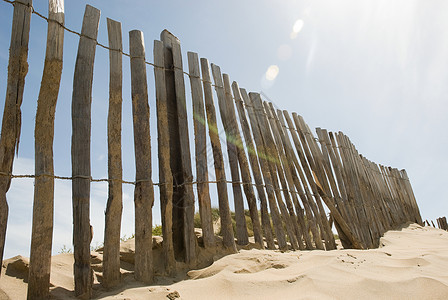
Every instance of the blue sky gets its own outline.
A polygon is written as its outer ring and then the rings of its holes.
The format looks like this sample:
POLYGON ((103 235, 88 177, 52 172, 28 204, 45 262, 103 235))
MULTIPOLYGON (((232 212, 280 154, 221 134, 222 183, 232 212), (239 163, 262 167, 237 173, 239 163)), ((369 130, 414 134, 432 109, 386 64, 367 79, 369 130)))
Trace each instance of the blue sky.
MULTIPOLYGON (((375 162, 407 170, 423 217, 431 219, 448 214, 448 202, 443 187, 448 183, 446 150, 448 145, 448 136, 444 130, 448 121, 448 40, 448 2, 441 0, 316 0, 176 1, 98 0, 94 1, 65 1, 66 27, 80 32, 85 4, 91 4, 102 11, 98 41, 107 45, 106 17, 122 22, 124 51, 128 52, 128 31, 138 28, 144 32, 147 60, 152 61, 153 40, 158 39, 162 30, 166 28, 181 39, 185 70, 187 65, 186 52, 193 51, 220 66, 222 71, 249 91, 263 92, 280 108, 302 115, 312 128, 319 127, 346 133, 363 155, 375 162)), ((31 26, 29 69, 22 108, 22 133, 19 154, 15 161, 14 174, 34 174, 34 122, 45 51, 47 23, 33 14, 31 26)), ((70 149, 71 133, 71 98, 78 37, 66 31, 64 50, 64 68, 55 121, 55 174, 63 176, 71 175, 70 149)), ((92 108, 92 177, 107 178, 107 164, 108 52, 98 47, 96 55, 92 108)), ((8 194, 10 212, 5 253, 5 258, 18 254, 29 255, 33 193, 33 179, 14 179, 8 194)), ((57 253, 63 245, 71 246, 71 182, 56 180, 55 199, 55 227, 53 252, 57 253)), ((129 58, 123 58, 123 157, 124 179, 133 181, 135 176, 132 129, 129 65, 129 58)), ((5 95, 8 54, 13 7, 8 3, 0 2, 0 94, 5 95)), ((104 213, 107 197, 107 183, 91 183, 91 218, 95 233, 92 245, 101 244, 104 228, 104 213)), ((153 68, 147 67, 151 111, 151 128, 153 152, 153 181, 158 181, 153 68)), ((133 233, 133 187, 127 185, 124 190, 124 203, 122 235, 133 233)), ((47 15, 47 1, 34 1, 35 10, 47 15)), ((160 223, 157 188, 154 221, 160 223)), ((3 113, 4 97, 0 97, 0 112, 3 113)), ((190 134, 193 128, 190 118, 190 134)))

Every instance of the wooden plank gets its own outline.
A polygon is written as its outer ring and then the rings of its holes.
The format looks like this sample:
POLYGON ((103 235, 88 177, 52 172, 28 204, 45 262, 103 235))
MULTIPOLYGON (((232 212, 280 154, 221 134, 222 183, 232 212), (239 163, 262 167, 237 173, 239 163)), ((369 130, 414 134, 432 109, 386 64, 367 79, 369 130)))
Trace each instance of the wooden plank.
POLYGON ((223 237, 223 245, 228 251, 237 252, 236 248, 228 199, 226 180, 223 157, 217 124, 215 108, 213 101, 213 95, 209 65, 208 59, 201 58, 201 68, 203 81, 204 97, 207 118, 210 140, 212 147, 213 155, 214 159, 215 175, 217 183, 218 198, 219 204, 219 211, 221 222, 221 233, 223 237))
MULTIPOLYGON (((317 141, 315 147, 317 152, 320 157, 320 161, 323 174, 327 178, 329 186, 327 185, 326 189, 329 189, 328 194, 333 194, 333 201, 341 214, 341 215, 346 222, 352 232, 356 237, 356 233, 353 221, 349 212, 346 208, 345 203, 342 198, 341 194, 342 194, 336 182, 336 171, 332 167, 330 154, 332 150, 331 146, 328 146, 324 137, 324 133, 319 127, 316 130, 321 147, 319 152, 319 147, 317 147, 317 141)), ((348 239, 337 222, 335 222, 335 228, 337 229, 338 233, 340 239, 343 244, 344 248, 350 248, 352 247, 348 239)), ((330 220, 333 221, 332 215, 330 220)), ((329 225, 331 229, 331 221, 330 223, 329 225)))
POLYGON ((93 275, 90 265, 90 252, 91 228, 89 216, 90 212, 90 178, 91 174, 90 157, 91 119, 92 84, 95 53, 100 14, 99 10, 91 6, 87 5, 85 11, 75 68, 73 84, 72 109, 72 177, 73 225, 74 265, 75 295, 81 297, 90 297, 92 292, 93 275))
POLYGON ((317 225, 308 201, 308 197, 311 199, 309 192, 305 193, 303 189, 307 189, 307 184, 300 165, 292 147, 292 145, 287 132, 287 128, 284 120, 282 110, 277 110, 277 119, 279 123, 280 134, 284 145, 287 159, 290 164, 290 172, 297 192, 303 204, 303 209, 298 201, 295 204, 298 218, 304 238, 306 249, 310 250, 314 248, 311 241, 310 231, 316 231, 315 236, 318 236, 317 231, 317 225), (306 217, 304 213, 304 209, 306 213, 306 217), (307 219, 305 223, 305 218, 307 219))
POLYGON ((134 194, 135 216, 135 265, 134 276, 137 281, 148 283, 153 281, 152 229, 152 208, 154 201, 154 194, 151 176, 151 152, 148 96, 144 41, 142 32, 137 30, 129 31, 129 37, 131 61, 131 73, 132 105, 134 132, 134 141, 136 172, 136 182, 134 194))
MULTIPOLYGON (((302 175, 301 180, 305 187, 307 182, 313 193, 315 198, 319 197, 312 173, 311 174, 311 169, 305 156, 300 142, 298 136, 298 131, 296 130, 288 112, 284 109, 283 113, 288 125, 298 155, 300 160, 301 166, 306 176, 306 180, 302 175)), ((322 223, 322 218, 318 208, 315 202, 314 202, 308 189, 306 186, 306 193, 308 202, 311 208, 315 218, 316 222, 316 228, 311 227, 312 232, 315 243, 317 249, 324 249, 322 239, 324 232, 324 227, 322 223)))
POLYGON ((277 150, 277 155, 279 156, 279 160, 277 160, 277 167, 279 174, 283 174, 279 177, 281 182, 286 206, 288 210, 293 227, 297 240, 298 245, 300 250, 304 250, 305 246, 302 239, 302 229, 299 224, 297 216, 295 212, 293 202, 298 203, 297 195, 291 172, 289 168, 290 166, 289 162, 286 157, 279 127, 277 121, 274 108, 272 103, 263 102, 263 103, 271 129, 274 140, 277 150))
MULTIPOLYGON (((299 136, 302 142, 302 145, 314 175, 317 177, 320 184, 316 184, 316 191, 312 191, 315 193, 318 192, 327 206, 333 214, 338 223, 344 222, 342 215, 340 220, 337 216, 339 212, 334 205, 334 202, 331 196, 324 170, 322 168, 323 163, 322 160, 322 154, 318 148, 313 136, 311 132, 301 116, 293 113, 293 118, 296 124, 296 127, 299 133, 299 136)), ((321 216, 324 232, 326 250, 336 249, 336 246, 333 234, 330 227, 321 201, 317 196, 316 200, 321 216)), ((349 236, 349 233, 345 234, 349 236)))
POLYGON ((358 224, 359 231, 362 237, 361 240, 365 248, 371 248, 371 240, 370 233, 368 229, 367 218, 364 208, 361 203, 362 196, 359 188, 359 184, 357 176, 352 162, 351 157, 349 150, 344 141, 342 137, 342 133, 340 132, 335 135, 338 144, 338 148, 340 152, 344 167, 344 171, 346 175, 346 187, 349 194, 349 200, 352 204, 354 209, 353 210, 357 214, 359 223, 358 224))
MULTIPOLYGON (((243 104, 243 95, 242 97, 243 90, 239 88, 237 83, 233 81, 232 86, 233 92, 244 137, 249 158, 249 162, 252 170, 260 203, 261 220, 266 241, 267 247, 269 249, 275 249, 272 230, 268 210, 266 195, 264 190, 264 186, 260 168, 258 161, 256 149, 254 144, 245 111, 243 104)), ((246 92, 245 96, 248 97, 246 92)))
POLYGON ((263 139, 256 112, 251 98, 256 97, 256 93, 251 93, 248 95, 244 89, 240 89, 246 107, 251 125, 253 137, 257 148, 257 154, 264 180, 266 188, 273 226, 278 245, 281 250, 287 250, 286 238, 283 227, 282 222, 276 201, 275 196, 273 181, 268 160, 267 151, 263 139))
MULTIPOLYGON (((331 173, 330 166, 330 161, 334 172, 334 177, 332 176, 333 183, 332 184, 332 190, 335 191, 338 208, 342 209, 344 218, 347 222, 347 224, 356 236, 359 238, 359 234, 356 227, 357 221, 356 215, 354 215, 348 202, 347 193, 345 189, 345 185, 342 174, 341 167, 342 169, 341 163, 339 159, 336 155, 329 138, 328 132, 324 129, 317 128, 317 133, 320 141, 322 145, 322 150, 323 156, 327 158, 326 165, 326 173, 331 173)), ((339 237, 344 248, 351 248, 352 246, 345 234, 340 228, 336 221, 335 225, 338 231, 339 237)))
MULTIPOLYGON (((405 169, 404 169, 399 172, 401 172, 403 177, 406 182, 405 182, 408 193, 411 198, 411 199, 415 214, 416 222, 421 225, 423 224, 422 218, 417 203, 409 178, 405 169)), ((447 219, 444 216, 445 220, 447 219)))
POLYGON ((182 230, 184 247, 184 259, 187 264, 194 264, 196 260, 196 250, 197 240, 194 231, 194 196, 192 183, 193 179, 191 163, 191 158, 189 142, 188 123, 187 118, 185 89, 182 59, 180 41, 172 34, 165 29, 161 34, 161 38, 166 48, 171 49, 172 55, 172 64, 174 75, 174 86, 177 110, 178 126, 178 136, 180 149, 180 153, 176 153, 180 158, 182 176, 181 174, 182 182, 177 182, 184 185, 181 201, 182 212, 178 212, 183 215, 183 223, 180 229, 182 230))
POLYGON ((49 20, 54 20, 48 23, 47 43, 45 61, 38 101, 35 129, 35 175, 33 215, 28 288, 28 299, 39 299, 48 298, 49 292, 53 227, 54 203, 54 179, 51 175, 54 175, 53 152, 54 130, 54 118, 62 71, 64 29, 53 21, 64 23, 64 4, 62 0, 49 0, 49 20))
POLYGON ((238 160, 238 154, 235 136, 235 131, 232 127, 229 120, 223 81, 219 66, 211 64, 212 73, 214 78, 215 85, 222 122, 226 133, 227 150, 229 159, 229 164, 231 173, 235 212, 236 230, 237 243, 240 245, 244 245, 248 244, 248 235, 246 222, 244 212, 244 205, 242 191, 240 183, 240 178, 238 160))
POLYGON ((179 154, 181 150, 179 135, 179 126, 177 108, 177 103, 175 86, 174 71, 171 37, 172 35, 168 32, 162 31, 161 36, 164 46, 165 87, 166 91, 169 138, 170 158, 170 164, 173 181, 173 191, 172 200, 173 204, 172 219, 173 244, 176 260, 185 261, 184 238, 184 200, 183 196, 185 192, 185 186, 181 184, 184 182, 183 175, 181 157, 179 154))
POLYGON ((238 160, 241 172, 242 182, 243 189, 248 203, 250 217, 252 222, 255 243, 257 243, 260 247, 264 248, 261 226, 256 203, 256 199, 252 184, 252 179, 250 173, 249 164, 243 146, 243 144, 236 117, 232 92, 229 76, 227 74, 223 74, 223 78, 227 113, 228 120, 235 142, 238 160))
POLYGON ((121 141, 122 101, 122 38, 121 23, 115 21, 108 18, 107 23, 110 51, 109 49, 110 70, 109 93, 108 134, 108 164, 109 194, 105 216, 104 250, 103 255, 103 276, 102 285, 107 288, 114 287, 120 283, 120 240, 122 209, 122 164, 121 141))
POLYGON ((162 224, 163 246, 165 269, 166 274, 173 274, 175 267, 175 259, 173 239, 173 178, 170 165, 170 148, 168 118, 168 104, 166 90, 166 84, 164 66, 164 47, 162 42, 154 40, 154 62, 156 66, 154 69, 156 95, 157 124, 158 138, 159 177, 160 187, 160 196, 162 224))
POLYGON ((207 149, 206 140, 206 120, 204 106, 203 92, 201 82, 198 54, 193 52, 188 52, 189 73, 191 88, 193 107, 194 130, 195 136, 195 149, 197 180, 198 182, 197 187, 199 207, 203 239, 205 248, 211 248, 215 247, 215 241, 211 208, 211 201, 209 192, 208 175, 207 149))
POLYGON ((6 194, 9 189, 11 181, 11 176, 15 152, 19 142, 21 123, 21 114, 20 107, 22 103, 25 79, 28 69, 28 65, 27 60, 31 13, 32 0, 21 1, 26 5, 15 5, 14 8, 10 47, 10 54, 8 64, 8 76, 7 80, 5 104, 3 112, 2 126, 0 138, 0 171, 2 174, 0 177, 0 265, 2 264, 6 234, 8 215, 8 207, 6 194))
POLYGON ((294 229, 290 215, 283 201, 281 192, 277 177, 281 180, 282 188, 286 192, 282 195, 289 198, 288 190, 281 166, 274 140, 271 133, 269 123, 268 123, 261 99, 260 94, 256 93, 249 93, 254 107, 263 142, 264 143, 265 155, 267 155, 267 161, 276 198, 277 198, 277 203, 281 213, 280 215, 285 226, 292 249, 297 250, 298 246, 297 238, 294 229))

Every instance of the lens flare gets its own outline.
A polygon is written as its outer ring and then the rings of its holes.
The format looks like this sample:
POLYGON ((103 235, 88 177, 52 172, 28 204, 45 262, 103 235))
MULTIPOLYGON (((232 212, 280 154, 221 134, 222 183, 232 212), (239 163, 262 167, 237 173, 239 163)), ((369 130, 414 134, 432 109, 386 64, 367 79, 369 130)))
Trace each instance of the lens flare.
POLYGON ((301 31, 304 25, 304 21, 301 19, 299 19, 294 23, 292 32, 290 33, 290 37, 291 39, 295 39, 300 31, 301 31))
POLYGON ((266 79, 270 81, 273 81, 278 75, 279 71, 279 67, 276 65, 270 65, 265 74, 266 79))

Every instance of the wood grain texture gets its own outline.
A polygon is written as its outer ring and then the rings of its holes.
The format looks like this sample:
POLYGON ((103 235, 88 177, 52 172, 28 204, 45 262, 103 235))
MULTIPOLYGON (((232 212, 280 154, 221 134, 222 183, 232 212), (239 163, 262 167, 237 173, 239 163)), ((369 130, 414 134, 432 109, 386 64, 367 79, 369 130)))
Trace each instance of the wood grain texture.
POLYGON ((196 177, 198 182, 197 187, 200 217, 204 244, 205 248, 211 248, 215 247, 215 240, 213 228, 210 193, 209 194, 207 150, 206 139, 206 121, 203 94, 200 73, 199 61, 197 53, 192 52, 188 52, 189 74, 193 106, 193 115, 195 139, 196 177))
POLYGON ((168 102, 166 88, 165 72, 163 69, 165 64, 164 59, 164 47, 162 42, 154 40, 154 62, 157 67, 154 68, 156 95, 157 125, 158 139, 159 174, 160 190, 160 197, 163 243, 165 270, 167 274, 172 275, 176 266, 175 258, 173 238, 173 177, 170 164, 170 140, 168 121, 168 102))
POLYGON ((237 83, 233 81, 232 86, 233 94, 235 98, 236 104, 241 125, 249 158, 249 162, 251 167, 258 195, 260 204, 261 221, 266 242, 267 248, 270 249, 275 249, 275 247, 268 209, 266 194, 264 190, 263 180, 257 156, 257 151, 254 144, 244 106, 243 99, 243 93, 245 98, 248 98, 247 92, 243 89, 240 89, 237 83))
POLYGON ((121 279, 120 268, 120 240, 122 209, 123 205, 122 200, 122 172, 121 132, 122 110, 122 56, 121 52, 123 48, 122 41, 122 36, 121 23, 108 18, 107 23, 109 43, 109 47, 114 50, 109 50, 110 77, 109 82, 109 100, 108 123, 108 164, 109 192, 105 216, 104 250, 103 255, 103 276, 102 285, 109 289, 119 284, 121 279))
POLYGON ((302 238, 302 231, 299 225, 297 217, 294 210, 293 201, 297 202, 298 201, 295 187, 284 150, 278 126, 275 118, 275 114, 267 102, 264 101, 263 104, 268 122, 272 133, 270 140, 273 142, 272 149, 275 145, 276 161, 276 165, 282 187, 283 197, 285 200, 286 207, 289 214, 289 220, 292 225, 291 231, 292 229, 294 233, 296 242, 294 243, 293 248, 297 244, 300 250, 304 250, 305 248, 302 238))
POLYGON ((224 89, 228 120, 237 149, 237 155, 241 173, 243 189, 246 197, 253 229, 255 243, 264 248, 261 226, 257 208, 255 195, 252 184, 252 180, 250 172, 249 165, 243 144, 236 117, 233 97, 230 83, 230 79, 227 74, 223 74, 224 89))
POLYGON ((267 160, 276 197, 278 206, 280 210, 282 221, 286 228, 286 230, 292 250, 298 250, 298 244, 290 216, 282 197, 282 189, 284 193, 285 200, 289 198, 288 187, 286 184, 274 140, 272 136, 270 127, 267 119, 267 115, 264 109, 260 95, 256 94, 251 101, 255 109, 265 148, 268 159, 267 160), (282 186, 279 185, 278 179, 280 179, 282 186))
POLYGON ((316 221, 312 213, 309 202, 310 198, 312 202, 311 196, 309 194, 307 184, 300 165, 292 147, 292 145, 288 135, 282 111, 277 110, 277 118, 279 125, 282 140, 285 148, 286 156, 290 165, 290 172, 297 192, 303 204, 303 209, 297 199, 297 203, 295 203, 297 215, 302 228, 306 248, 309 250, 314 249, 311 240, 310 231, 316 230, 316 221), (304 211, 306 213, 305 217, 304 211))
POLYGON ((151 150, 149 121, 150 117, 149 112, 147 80, 146 71, 144 38, 142 31, 134 30, 129 32, 129 37, 131 61, 131 82, 132 104, 134 135, 134 141, 136 172, 136 182, 134 194, 135 218, 135 267, 134 276, 136 280, 146 283, 151 283, 153 279, 152 231, 152 208, 154 201, 153 186, 151 176, 151 150))
MULTIPOLYGON (((327 206, 334 201, 332 201, 327 182, 324 172, 322 168, 321 154, 318 149, 313 136, 306 124, 301 117, 294 113, 292 114, 300 137, 305 154, 314 176, 314 180, 311 184, 314 193, 320 196, 320 197, 316 197, 316 203, 319 209, 323 226, 323 230, 326 248, 327 250, 336 248, 333 234, 329 225, 324 208, 322 204, 321 198, 327 206)), ((329 207, 330 210, 333 214, 333 210, 329 207)))
MULTIPOLYGON (((54 175, 53 151, 55 109, 59 90, 62 71, 64 33, 63 27, 54 22, 48 22, 46 54, 43 75, 38 100, 35 127, 35 174, 38 176, 43 174, 54 175)), ((53 227, 54 205, 54 178, 47 176, 35 178, 34 192, 33 215, 28 289, 27 299, 46 299, 49 295, 53 227)), ((49 19, 64 24, 64 6, 62 0, 49 0, 49 19), (63 9, 55 9, 59 7, 63 9)))
POLYGON ((287 250, 286 237, 283 227, 282 220, 276 200, 275 187, 273 181, 276 180, 271 172, 271 167, 269 163, 269 155, 263 137, 262 130, 260 124, 259 115, 256 111, 254 104, 255 99, 259 98, 261 96, 256 93, 249 93, 249 97, 244 90, 241 90, 251 124, 253 137, 257 148, 257 154, 265 184, 273 226, 279 249, 283 250, 287 250))
POLYGON ((90 185, 91 167, 90 162, 91 120, 92 84, 95 53, 100 14, 99 10, 87 4, 84 16, 76 63, 73 84, 72 109, 72 178, 73 225, 74 263, 75 295, 82 298, 90 297, 92 292, 93 274, 90 265, 90 243, 91 239, 90 210, 90 185))
POLYGON ((188 123, 187 119, 186 100, 184 79, 181 49, 179 40, 166 29, 161 34, 161 38, 166 48, 172 52, 172 64, 174 75, 174 88, 177 111, 178 135, 180 153, 176 153, 180 158, 181 176, 182 182, 177 182, 184 184, 182 198, 180 198, 182 210, 178 213, 182 214, 182 218, 183 222, 179 229, 182 233, 183 239, 184 255, 184 259, 187 264, 194 264, 196 260, 196 246, 197 242, 194 230, 194 196, 192 183, 193 179, 191 163, 191 156, 189 142, 188 123))
MULTIPOLYGON (((20 107, 22 103, 25 78, 28 71, 28 65, 27 60, 31 13, 31 8, 26 5, 32 6, 32 0, 22 1, 25 5, 15 5, 13 15, 12 27, 8 66, 8 74, 6 90, 5 105, 3 112, 2 126, 0 138, 0 172, 8 174, 11 174, 14 160, 14 154, 19 143, 21 123, 21 114, 20 107)), ((2 175, 0 178, 0 263, 2 263, 3 257, 6 234, 8 215, 8 207, 6 195, 11 183, 11 177, 2 175)))
POLYGON ((241 245, 245 245, 249 243, 248 236, 247 227, 244 212, 244 207, 243 196, 240 181, 240 173, 238 161, 238 153, 235 135, 235 131, 231 124, 227 107, 223 81, 219 66, 212 64, 211 65, 212 72, 215 84, 215 88, 217 95, 220 114, 226 135, 226 140, 232 183, 232 187, 234 199, 237 244, 241 245))
MULTIPOLYGON (((283 113, 292 137, 300 162, 302 169, 306 176, 301 176, 301 180, 305 188, 306 198, 314 216, 315 224, 311 224, 310 229, 311 229, 316 248, 318 249, 325 250, 322 242, 323 236, 323 230, 324 231, 322 223, 321 215, 318 208, 316 204, 313 200, 312 196, 319 197, 317 193, 317 189, 315 186, 314 179, 310 167, 306 158, 305 159, 304 151, 298 137, 298 132, 295 128, 294 124, 291 119, 288 112, 284 109, 283 113), (312 194, 309 189, 309 188, 311 188, 312 194)), ((299 169, 296 165, 299 175, 301 175, 300 168, 299 169)))
POLYGON ((225 172, 223 156, 221 146, 217 124, 215 106, 213 102, 213 95, 210 70, 208 60, 204 58, 200 58, 203 83, 205 106, 206 110, 209 133, 210 140, 212 148, 214 161, 215 173, 217 184, 219 211, 221 222, 221 233, 223 237, 223 244, 225 248, 232 252, 236 252, 237 251, 235 243, 231 217, 230 212, 228 197, 225 172))

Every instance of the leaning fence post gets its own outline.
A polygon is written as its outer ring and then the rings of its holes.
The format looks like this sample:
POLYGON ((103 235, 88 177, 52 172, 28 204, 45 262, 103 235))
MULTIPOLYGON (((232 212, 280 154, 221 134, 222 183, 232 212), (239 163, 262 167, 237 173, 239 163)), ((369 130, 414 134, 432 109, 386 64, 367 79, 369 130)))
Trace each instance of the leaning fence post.
POLYGON ((149 110, 144 41, 142 31, 134 30, 129 32, 129 37, 131 61, 132 110, 133 114, 135 159, 136 169, 136 177, 134 197, 135 213, 135 268, 134 275, 136 280, 147 283, 152 282, 153 277, 152 236, 152 208, 154 200, 153 187, 151 176, 151 150, 149 120, 149 110))
POLYGON ((105 228, 104 241, 103 264, 103 278, 102 283, 106 288, 116 286, 120 281, 120 235, 122 211, 122 163, 121 140, 122 100, 122 38, 121 23, 115 21, 108 18, 107 23, 109 43, 110 76, 109 87, 108 137, 108 163, 109 193, 105 215, 105 228))
POLYGON ((240 183, 240 172, 238 163, 237 148, 236 142, 234 138, 234 130, 230 124, 227 110, 224 87, 222 76, 219 66, 211 64, 212 73, 214 78, 215 88, 217 95, 221 118, 226 134, 227 149, 232 181, 232 187, 234 199, 235 213, 236 229, 237 243, 240 245, 245 245, 249 242, 246 222, 244 212, 244 205, 242 191, 240 183))
POLYGON ((158 139, 159 176, 160 187, 160 199, 162 226, 163 244, 165 263, 165 270, 169 275, 174 271, 175 265, 175 260, 173 240, 173 179, 170 164, 170 149, 167 104, 167 98, 165 82, 164 59, 164 47, 162 42, 154 40, 154 61, 155 65, 154 70, 156 90, 157 123, 158 139))
POLYGON ((236 81, 232 82, 232 88, 243 133, 249 158, 249 162, 252 169, 254 179, 260 203, 261 222, 263 226, 264 235, 268 249, 275 249, 271 224, 268 212, 268 208, 266 196, 264 189, 264 185, 255 148, 244 106, 242 93, 236 81))
MULTIPOLYGON (((161 33, 161 38, 172 59, 172 71, 173 75, 170 79, 175 81, 171 88, 174 88, 174 93, 177 118, 175 122, 178 128, 170 128, 176 130, 177 138, 174 134, 173 138, 178 140, 179 152, 173 154, 180 158, 180 162, 179 169, 181 182, 176 182, 183 185, 182 194, 177 197, 179 209, 176 213, 180 215, 180 224, 172 229, 177 231, 182 241, 182 247, 184 251, 184 259, 187 264, 195 263, 196 259, 196 248, 197 242, 194 230, 194 196, 192 182, 193 181, 189 140, 185 89, 180 42, 176 37, 166 30, 161 33)), ((170 62, 165 61, 165 66, 170 62)))
POLYGON ((16 4, 14 8, 8 69, 7 89, 4 108, 0 141, 0 240, 0 265, 2 264, 6 233, 8 214, 8 206, 6 198, 6 194, 9 189, 11 181, 11 175, 14 158, 14 154, 19 143, 21 120, 21 114, 20 107, 22 102, 25 79, 28 69, 27 57, 30 26, 32 0, 23 0, 23 4, 16 4))
POLYGON ((209 133, 213 154, 218 196, 219 208, 219 213, 221 221, 221 233, 223 237, 223 244, 225 248, 233 252, 237 251, 235 243, 229 206, 227 189, 225 171, 222 151, 217 124, 215 106, 213 102, 213 95, 210 70, 208 60, 204 58, 200 58, 203 81, 204 97, 209 133))
POLYGON ((35 129, 35 176, 33 214, 33 221, 30 256, 30 263, 28 287, 28 299, 45 298, 49 295, 53 225, 54 203, 54 178, 53 151, 54 129, 54 118, 62 71, 64 29, 58 23, 64 24, 64 2, 60 0, 49 0, 49 19, 48 26, 46 55, 41 85, 38 100, 35 129))
POLYGON ((205 248, 210 248, 215 247, 215 239, 213 229, 213 225, 211 207, 211 201, 209 191, 208 176, 206 134, 206 123, 203 96, 203 92, 201 83, 199 61, 197 53, 192 52, 188 52, 189 73, 192 97, 195 140, 195 149, 197 180, 197 185, 199 209, 204 244, 205 248))
POLYGON ((75 296, 90 297, 92 292, 93 274, 90 265, 90 252, 91 230, 89 214, 90 214, 90 179, 91 174, 90 157, 91 122, 91 109, 92 91, 93 71, 97 37, 100 14, 99 10, 87 4, 85 12, 75 68, 73 88, 72 105, 72 177, 73 224, 74 264, 75 288, 75 296))

